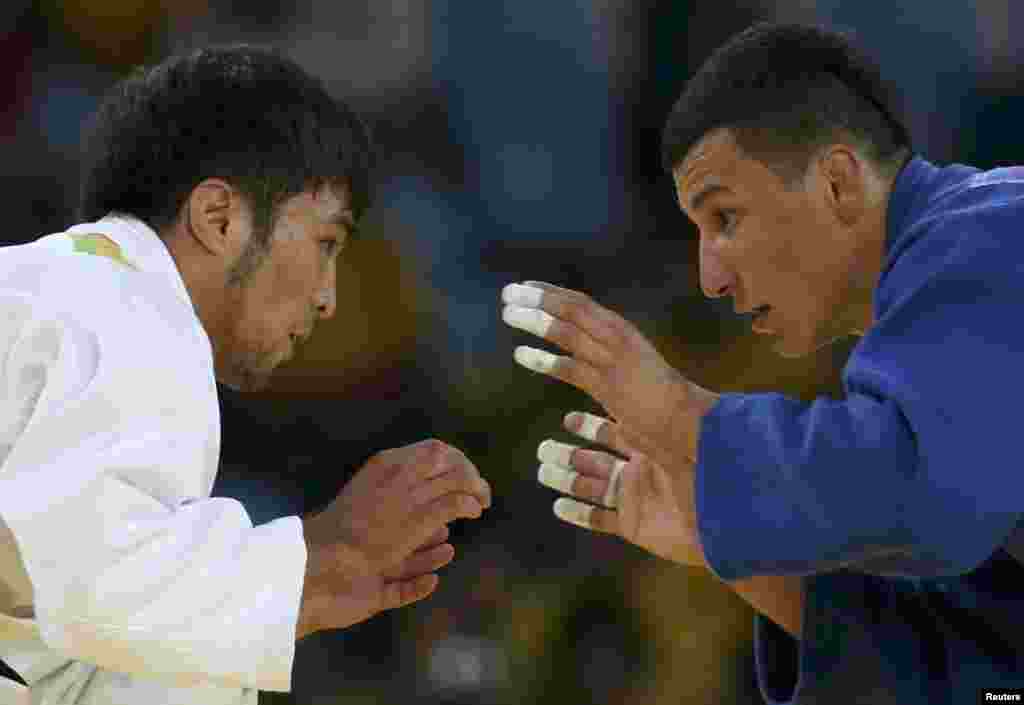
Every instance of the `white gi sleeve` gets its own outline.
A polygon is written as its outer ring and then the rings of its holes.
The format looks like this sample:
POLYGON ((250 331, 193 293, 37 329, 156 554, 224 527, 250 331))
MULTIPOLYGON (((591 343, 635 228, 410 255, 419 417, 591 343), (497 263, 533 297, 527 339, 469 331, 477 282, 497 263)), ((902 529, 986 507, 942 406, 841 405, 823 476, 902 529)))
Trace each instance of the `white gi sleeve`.
POLYGON ((29 300, 0 294, 0 307, 7 330, 0 338, 0 384, 0 428, 20 430, 0 468, 0 516, 14 534, 34 591, 34 610, 41 636, 48 646, 70 657, 111 670, 185 685, 206 682, 276 691, 289 691, 306 554, 300 519, 290 516, 255 528, 241 503, 227 498, 196 498, 170 506, 148 490, 151 478, 173 472, 175 464, 194 460, 189 441, 176 432, 174 419, 137 417, 112 412, 107 425, 103 409, 116 409, 119 389, 105 389, 97 374, 101 350, 94 335, 70 320, 33 314, 29 300))

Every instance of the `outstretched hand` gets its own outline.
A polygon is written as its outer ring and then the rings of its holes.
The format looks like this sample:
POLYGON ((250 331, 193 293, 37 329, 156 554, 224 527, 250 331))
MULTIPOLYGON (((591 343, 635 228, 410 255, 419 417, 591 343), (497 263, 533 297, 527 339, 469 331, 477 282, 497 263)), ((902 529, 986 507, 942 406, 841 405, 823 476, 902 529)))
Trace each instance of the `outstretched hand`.
POLYGON ((697 531, 694 503, 692 463, 682 471, 678 465, 672 474, 644 455, 635 451, 622 442, 621 430, 614 422, 587 414, 576 413, 566 416, 566 428, 590 441, 601 442, 619 455, 548 440, 538 447, 538 458, 542 463, 538 472, 539 482, 570 496, 555 500, 554 511, 559 518, 584 528, 616 535, 667 560, 689 565, 706 566, 697 531))
POLYGON ((719 396, 694 384, 673 368, 633 324, 579 292, 540 282, 506 285, 502 294, 504 304, 503 319, 507 324, 543 338, 571 355, 558 355, 532 347, 520 346, 515 351, 515 360, 524 367, 575 386, 594 398, 619 423, 619 432, 633 448, 667 467, 679 460, 695 462, 701 418, 719 396))

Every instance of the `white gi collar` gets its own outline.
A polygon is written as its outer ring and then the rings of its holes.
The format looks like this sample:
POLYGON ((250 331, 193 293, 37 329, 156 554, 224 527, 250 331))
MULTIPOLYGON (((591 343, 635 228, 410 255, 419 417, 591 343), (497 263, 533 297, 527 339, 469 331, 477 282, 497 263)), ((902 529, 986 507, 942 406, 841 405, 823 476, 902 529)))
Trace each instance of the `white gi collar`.
POLYGON ((112 212, 102 219, 93 223, 78 224, 68 229, 67 233, 92 233, 105 235, 119 246, 125 259, 144 272, 165 276, 171 281, 179 297, 188 304, 197 315, 194 305, 176 264, 165 244, 153 229, 136 217, 124 213, 112 212))

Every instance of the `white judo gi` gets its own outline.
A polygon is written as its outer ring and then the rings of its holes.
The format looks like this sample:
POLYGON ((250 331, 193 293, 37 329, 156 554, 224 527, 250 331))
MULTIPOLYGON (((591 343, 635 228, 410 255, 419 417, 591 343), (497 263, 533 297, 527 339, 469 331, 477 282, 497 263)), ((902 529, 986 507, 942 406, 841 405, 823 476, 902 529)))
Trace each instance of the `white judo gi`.
POLYGON ((255 528, 241 503, 209 496, 218 466, 220 425, 211 347, 171 255, 153 230, 134 218, 113 214, 96 223, 83 224, 25 245, 0 248, 0 656, 30 684, 29 693, 18 693, 11 680, 0 686, 0 705, 18 702, 87 705, 225 705, 257 702, 257 690, 289 691, 306 554, 300 519, 291 516, 255 528))

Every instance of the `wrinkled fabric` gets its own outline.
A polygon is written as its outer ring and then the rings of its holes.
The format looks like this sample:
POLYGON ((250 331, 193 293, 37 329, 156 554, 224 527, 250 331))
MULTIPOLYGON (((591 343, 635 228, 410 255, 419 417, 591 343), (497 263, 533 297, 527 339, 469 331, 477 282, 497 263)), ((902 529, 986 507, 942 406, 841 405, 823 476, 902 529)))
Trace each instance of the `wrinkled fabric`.
POLYGON ((256 704, 258 690, 289 691, 306 551, 299 519, 293 516, 255 527, 238 501, 209 497, 219 461, 220 425, 211 347, 169 251, 153 231, 134 218, 113 214, 96 223, 83 224, 25 245, 0 249, 0 538, 0 656, 29 683, 33 703, 184 705, 256 704))
MULTIPOLYGON (((800 644, 799 670, 782 689, 772 665, 794 661, 772 651, 797 643, 758 617, 758 661, 762 688, 771 703, 888 702, 877 694, 889 693, 900 703, 943 703, 936 693, 966 692, 1006 682, 1021 665, 1019 638, 995 627, 1013 623, 1024 602, 977 575, 1019 523, 1024 502, 1024 475, 1018 469, 1020 421, 1016 400, 1023 397, 1024 328, 1019 325, 1024 293, 1024 167, 984 172, 960 165, 940 168, 916 157, 900 173, 888 206, 886 259, 874 298, 875 322, 853 350, 843 372, 845 398, 803 402, 778 394, 725 394, 703 421, 696 476, 698 526, 711 569, 725 581, 768 574, 806 576, 805 634, 800 644), (826 639, 842 643, 839 660, 814 660, 826 639), (938 654, 949 663, 942 669, 925 662, 938 654), (948 619, 961 630, 940 628, 948 619), (837 669, 848 677, 829 679, 837 669)), ((999 550, 1017 589, 1024 589, 1020 565, 999 550)))

